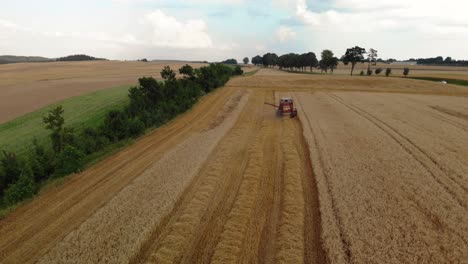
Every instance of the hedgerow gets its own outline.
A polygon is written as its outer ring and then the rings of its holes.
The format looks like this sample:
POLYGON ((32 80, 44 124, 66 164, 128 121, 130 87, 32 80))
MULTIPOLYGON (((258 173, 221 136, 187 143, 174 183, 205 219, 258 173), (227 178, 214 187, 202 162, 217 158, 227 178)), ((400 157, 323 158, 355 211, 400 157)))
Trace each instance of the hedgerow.
POLYGON ((190 65, 186 65, 179 69, 182 78, 177 79, 174 71, 167 66, 161 71, 162 82, 152 77, 143 77, 138 80, 139 85, 129 89, 130 104, 123 110, 112 110, 108 112, 103 122, 98 128, 84 127, 78 131, 65 125, 63 114, 66 110, 59 106, 53 109, 44 118, 45 127, 51 131, 50 138, 50 144, 41 145, 36 141, 32 142, 32 147, 29 156, 26 160, 19 160, 14 153, 3 151, 0 156, 0 208, 7 207, 28 198, 32 197, 43 183, 52 178, 56 178, 79 172, 84 168, 86 157, 93 157, 108 146, 133 138, 139 137, 149 128, 158 127, 191 108, 198 100, 202 96, 222 86, 234 75, 241 75, 243 71, 221 64, 212 64, 194 70, 190 65))

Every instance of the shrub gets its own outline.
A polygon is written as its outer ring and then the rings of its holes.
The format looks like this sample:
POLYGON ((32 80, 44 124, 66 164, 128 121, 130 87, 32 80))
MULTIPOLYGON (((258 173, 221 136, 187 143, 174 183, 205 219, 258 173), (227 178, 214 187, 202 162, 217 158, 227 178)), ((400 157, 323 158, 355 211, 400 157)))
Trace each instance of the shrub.
POLYGON ((179 69, 179 73, 185 76, 183 77, 191 80, 194 80, 195 78, 195 73, 193 67, 187 64, 188 65, 183 66, 179 69))
POLYGON ((176 79, 176 74, 169 66, 165 66, 161 72, 161 76, 164 80, 169 81, 175 81, 176 79))
POLYGON ((34 177, 35 182, 38 183, 48 178, 52 175, 54 171, 55 159, 54 153, 52 149, 47 150, 35 140, 33 142, 33 149, 30 155, 29 160, 34 177))
POLYGON ((384 70, 382 68, 378 68, 375 70, 375 74, 378 75, 384 70))
POLYGON ((99 151, 105 147, 106 146, 110 144, 110 142, 108 138, 104 136, 100 130, 99 129, 91 128, 85 128, 81 133, 79 137, 80 144, 79 145, 81 150, 86 154, 90 154, 99 151))
POLYGON ((2 169, 0 171, 0 195, 4 193, 2 192, 10 185, 14 183, 18 180, 20 176, 22 171, 21 166, 17 158, 15 153, 6 151, 3 151, 2 156, 0 160, 0 164, 2 169))
POLYGON ((77 134, 75 134, 75 130, 73 128, 65 127, 63 128, 62 134, 63 146, 70 145, 74 146, 78 146, 80 145, 79 138, 77 134))
POLYGON ((60 177, 81 171, 83 168, 83 160, 85 156, 82 151, 72 146, 65 146, 62 152, 57 156, 56 163, 56 169, 53 177, 60 177))
POLYGON ((373 72, 371 69, 367 69, 367 76, 371 76, 373 72))
POLYGON ((25 199, 30 198, 36 193, 37 188, 34 181, 33 176, 32 170, 29 166, 25 166, 18 180, 8 188, 5 192, 4 200, 6 205, 13 205, 25 199))
POLYGON ((118 110, 111 110, 105 118, 103 127, 102 129, 106 137, 111 141, 116 142, 121 140, 127 137, 127 132, 128 118, 126 114, 122 111, 118 110))
POLYGON ((408 74, 409 74, 410 70, 410 69, 406 67, 405 69, 404 67, 403 74, 406 78, 408 74))
POLYGON ((130 119, 128 128, 129 136, 133 137, 137 137, 144 133, 145 129, 145 125, 139 118, 135 118, 131 120, 130 119))
POLYGON ((360 75, 363 76, 364 76, 364 70, 361 70, 360 75))
POLYGON ((241 68, 240 66, 236 66, 234 70, 234 75, 242 75, 244 72, 241 68))
POLYGON ((385 74, 387 77, 391 74, 392 70, 391 68, 387 68, 385 74))

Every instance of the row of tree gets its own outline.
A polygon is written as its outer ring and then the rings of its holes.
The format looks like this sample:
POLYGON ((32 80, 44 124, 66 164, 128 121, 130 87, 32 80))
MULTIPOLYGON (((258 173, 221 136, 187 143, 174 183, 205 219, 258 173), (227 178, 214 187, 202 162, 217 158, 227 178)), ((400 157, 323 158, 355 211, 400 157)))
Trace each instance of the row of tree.
POLYGON ((408 61, 412 62, 416 62, 417 64, 426 65, 430 65, 449 66, 468 66, 468 61, 466 60, 460 60, 452 59, 452 57, 446 57, 445 59, 441 56, 437 56, 439 57, 427 58, 411 59, 408 61))
POLYGON ((304 71, 308 68, 311 72, 315 68, 319 69, 323 72, 333 72, 336 68, 340 60, 346 65, 351 64, 351 74, 352 76, 356 64, 361 63, 368 62, 368 70, 370 70, 371 65, 375 65, 378 60, 377 50, 371 48, 368 52, 363 48, 358 46, 347 49, 345 54, 339 60, 331 50, 323 50, 321 54, 321 59, 319 62, 314 52, 312 52, 301 54, 292 53, 279 56, 274 53, 268 53, 262 56, 258 55, 252 58, 251 62, 255 65, 262 65, 265 67, 273 67, 278 66, 279 68, 294 71, 304 71), (368 56, 366 61, 364 54, 368 56))
POLYGON ((276 66, 283 70, 296 71, 306 71, 308 68, 311 72, 315 68, 319 69, 323 72, 333 71, 337 67, 338 63, 338 58, 334 56, 333 52, 329 50, 324 50, 321 54, 321 61, 318 60, 315 53, 311 52, 300 54, 291 53, 279 56, 274 53, 268 53, 262 56, 258 55, 252 58, 251 62, 255 65, 261 65, 265 67, 274 67, 276 66))
POLYGON ((52 178, 58 178, 82 170, 86 160, 90 157, 125 140, 138 137, 148 128, 162 125, 179 114, 192 107, 202 95, 210 92, 226 83, 233 75, 242 73, 232 67, 221 64, 212 64, 195 70, 187 64, 178 70, 183 78, 176 78, 176 73, 167 66, 161 71, 162 82, 150 77, 139 78, 139 85, 129 89, 130 104, 122 110, 112 110, 107 113, 102 124, 97 127, 88 127, 78 130, 65 126, 66 122, 63 116, 65 110, 60 106, 53 109, 43 119, 44 125, 50 132, 51 144, 41 145, 35 140, 32 144, 32 150, 27 158, 19 158, 12 152, 2 151, 0 155, 0 208, 10 206, 24 199, 32 197, 38 190, 42 183, 52 178))

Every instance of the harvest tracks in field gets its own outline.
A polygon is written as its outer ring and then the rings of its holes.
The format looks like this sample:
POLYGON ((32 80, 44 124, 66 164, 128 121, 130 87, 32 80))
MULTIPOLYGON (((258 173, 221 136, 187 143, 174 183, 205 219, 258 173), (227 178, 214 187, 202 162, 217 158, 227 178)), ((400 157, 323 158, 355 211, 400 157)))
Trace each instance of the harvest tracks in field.
POLYGON ((314 94, 308 93, 297 93, 302 111, 299 115, 304 122, 304 134, 310 145, 312 162, 318 183, 322 221, 322 237, 325 249, 333 263, 351 262, 364 263, 375 261, 380 262, 456 261, 464 258, 468 252, 459 246, 467 244, 468 228, 460 222, 466 222, 467 180, 463 173, 467 168, 467 149, 455 142, 466 142, 468 135, 457 126, 439 126, 436 118, 427 112, 431 105, 441 103, 446 98, 426 97, 424 103, 415 106, 414 101, 400 99, 408 96, 395 94, 319 92, 314 94), (422 249, 419 245, 431 245, 429 250, 422 249))
POLYGON ((227 86, 205 97, 192 110, 140 140, 135 144, 41 195, 0 221, 0 262, 45 263, 72 262, 189 263, 394 263, 458 262, 468 257, 468 215, 467 211, 468 191, 468 170, 467 99, 465 92, 457 89, 440 90, 435 86, 425 90, 424 84, 413 80, 393 80, 379 86, 375 79, 340 77, 326 84, 324 76, 292 74, 262 68, 256 75, 232 79, 227 86), (293 96, 299 112, 298 119, 277 116, 274 109, 264 105, 264 101, 275 102, 285 96, 293 96), (366 90, 376 89, 371 92, 358 91, 364 82, 366 90), (409 92, 394 85, 408 85, 409 92), (433 95, 445 92, 451 96, 433 95), (414 94, 420 91, 428 95, 414 94))

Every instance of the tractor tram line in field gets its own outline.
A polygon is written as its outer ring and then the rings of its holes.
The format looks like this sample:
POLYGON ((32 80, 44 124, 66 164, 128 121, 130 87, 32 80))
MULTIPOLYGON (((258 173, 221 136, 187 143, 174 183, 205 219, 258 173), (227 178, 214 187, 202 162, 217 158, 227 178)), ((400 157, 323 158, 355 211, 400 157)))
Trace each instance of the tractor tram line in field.
POLYGON ((319 141, 323 141, 324 132, 321 130, 320 124, 312 125, 310 118, 307 114, 299 95, 294 92, 294 96, 297 100, 300 110, 300 118, 303 123, 303 136, 309 147, 309 155, 313 168, 313 173, 315 180, 317 192, 320 192, 321 197, 318 196, 321 219, 321 226, 320 230, 324 245, 322 245, 323 249, 327 254, 330 262, 345 263, 349 263, 351 259, 350 240, 346 235, 344 229, 343 221, 336 205, 336 199, 332 190, 330 180, 330 174, 334 172, 328 168, 332 165, 328 164, 327 155, 327 151, 320 146, 319 141))
MULTIPOLYGON (((448 186, 442 178, 449 178, 453 183, 458 184, 450 176, 444 173, 442 167, 426 152, 418 146, 407 137, 384 121, 365 111, 357 106, 347 103, 338 96, 328 92, 327 95, 369 121, 384 132, 402 147, 409 154, 422 165, 433 178, 458 204, 466 209, 467 208, 466 201, 458 196, 457 194, 452 191, 455 186, 448 186)), ((461 185, 457 185, 460 189, 461 185)))
POLYGON ((321 251, 320 235, 320 223, 317 192, 313 187, 314 181, 310 162, 303 154, 305 153, 301 127, 297 119, 281 118, 277 117, 270 107, 263 104, 265 99, 272 100, 276 97, 274 92, 254 91, 249 101, 235 126, 220 143, 168 218, 158 229, 158 234, 143 247, 135 263, 218 263, 255 262, 264 263, 292 261, 299 263, 323 263, 326 255, 321 251))

